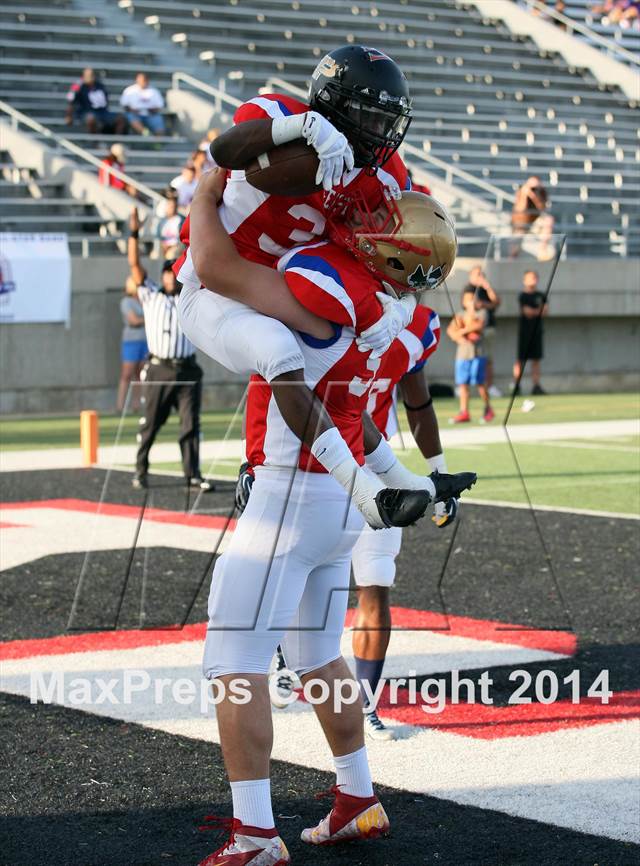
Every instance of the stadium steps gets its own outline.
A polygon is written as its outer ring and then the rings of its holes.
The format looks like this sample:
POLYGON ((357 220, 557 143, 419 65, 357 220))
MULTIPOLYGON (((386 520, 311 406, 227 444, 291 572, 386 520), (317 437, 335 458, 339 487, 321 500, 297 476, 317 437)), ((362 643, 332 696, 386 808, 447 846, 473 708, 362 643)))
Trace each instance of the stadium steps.
MULTIPOLYGON (((632 207, 640 155, 637 124, 633 108, 622 94, 595 81, 589 70, 569 67, 561 56, 539 49, 531 40, 511 34, 503 23, 482 18, 477 11, 446 2, 361 2, 351 8, 335 0, 267 0, 263 2, 209 2, 162 0, 120 0, 133 17, 145 22, 154 32, 183 46, 187 55, 202 58, 202 79, 226 71, 242 82, 244 97, 262 86, 266 65, 273 73, 304 89, 308 84, 310 70, 328 47, 348 41, 367 43, 388 51, 406 71, 414 97, 415 117, 407 140, 446 162, 488 181, 506 192, 514 192, 528 174, 540 174, 548 188, 558 219, 584 223, 584 210, 593 209, 598 243, 605 252, 610 248, 609 233, 625 230, 624 217, 632 207)), ((432 174, 445 179, 446 171, 432 166, 432 174)), ((472 193, 478 190, 461 180, 458 186, 472 193)))
POLYGON ((71 252, 76 254, 98 249, 102 252, 118 252, 118 237, 122 234, 123 224, 117 220, 106 220, 98 214, 94 206, 69 196, 63 184, 43 180, 34 167, 17 167, 6 152, 0 152, 0 207, 2 230, 12 232, 64 232, 68 235, 71 252))
MULTIPOLYGON (((559 217, 570 222, 585 213, 585 193, 606 249, 609 231, 624 230, 623 217, 635 192, 634 170, 640 145, 633 106, 619 93, 597 84, 588 70, 569 68, 560 56, 540 50, 530 40, 512 35, 504 25, 448 0, 402 0, 398 3, 365 1, 349 6, 335 0, 218 0, 66 0, 62 2, 31 1, 0 6, 0 96, 101 157, 117 137, 87 135, 81 127, 66 128, 62 122, 65 93, 85 62, 70 70, 70 58, 78 57, 94 66, 110 92, 113 110, 122 89, 130 83, 143 58, 150 58, 152 82, 163 91, 169 86, 173 69, 180 68, 216 85, 226 76, 228 90, 241 98, 253 95, 271 74, 305 87, 312 67, 328 48, 347 41, 361 41, 389 51, 407 71, 415 101, 415 118, 408 141, 510 194, 529 173, 539 173, 547 185, 559 217), (607 203, 606 184, 612 189, 607 203)), ((174 135, 157 140, 132 136, 121 139, 128 149, 127 172, 157 189, 164 189, 194 145, 174 135)), ((478 195, 478 188, 461 182, 460 187, 478 195)), ((434 175, 444 177, 446 172, 433 168, 434 175)))

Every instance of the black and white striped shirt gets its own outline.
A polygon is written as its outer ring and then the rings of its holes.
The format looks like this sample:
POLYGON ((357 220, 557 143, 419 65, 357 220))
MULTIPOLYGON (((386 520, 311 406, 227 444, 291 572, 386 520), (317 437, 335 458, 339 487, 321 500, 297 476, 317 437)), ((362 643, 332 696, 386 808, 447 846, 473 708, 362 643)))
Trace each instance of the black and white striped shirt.
POLYGON ((177 304, 178 295, 168 295, 161 291, 159 286, 147 276, 142 285, 138 287, 138 296, 143 309, 146 338, 150 354, 160 359, 169 360, 185 358, 196 353, 193 345, 184 334, 179 326, 177 304))

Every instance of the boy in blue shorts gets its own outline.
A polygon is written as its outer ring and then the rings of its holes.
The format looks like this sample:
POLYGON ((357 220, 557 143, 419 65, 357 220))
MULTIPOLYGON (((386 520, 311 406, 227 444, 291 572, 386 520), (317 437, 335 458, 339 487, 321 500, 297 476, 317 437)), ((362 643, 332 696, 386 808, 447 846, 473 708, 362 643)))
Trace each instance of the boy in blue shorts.
POLYGON ((451 423, 463 423, 472 421, 469 410, 470 386, 476 386, 484 403, 483 422, 490 422, 496 415, 491 407, 487 388, 485 384, 486 374, 486 358, 483 351, 483 333, 487 325, 487 312, 477 301, 475 289, 470 286, 462 293, 462 310, 458 312, 448 325, 447 334, 457 345, 455 368, 455 383, 459 389, 460 409, 457 415, 451 419, 451 423))

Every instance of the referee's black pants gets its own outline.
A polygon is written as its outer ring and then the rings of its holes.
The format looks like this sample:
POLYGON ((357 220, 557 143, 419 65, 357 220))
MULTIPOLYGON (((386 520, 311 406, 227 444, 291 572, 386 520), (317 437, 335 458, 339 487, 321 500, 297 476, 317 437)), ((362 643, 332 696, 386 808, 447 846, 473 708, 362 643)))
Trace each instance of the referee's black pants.
POLYGON ((186 478, 200 478, 199 458, 200 416, 203 371, 193 358, 166 361, 153 358, 145 363, 141 374, 143 414, 139 431, 139 445, 136 462, 136 473, 145 476, 149 467, 149 453, 158 432, 168 418, 173 408, 177 408, 180 419, 180 433, 179 444, 181 449, 183 470, 186 478))

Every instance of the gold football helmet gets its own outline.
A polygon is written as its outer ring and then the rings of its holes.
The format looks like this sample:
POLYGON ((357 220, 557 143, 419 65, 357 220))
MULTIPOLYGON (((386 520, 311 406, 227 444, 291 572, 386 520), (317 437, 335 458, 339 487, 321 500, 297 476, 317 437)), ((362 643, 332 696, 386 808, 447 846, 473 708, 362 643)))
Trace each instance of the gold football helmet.
POLYGON ((445 209, 436 199, 423 193, 406 191, 398 200, 384 198, 376 210, 372 212, 363 197, 352 199, 350 209, 342 214, 343 224, 340 231, 332 232, 333 238, 346 244, 354 255, 362 261, 370 271, 402 293, 436 289, 451 272, 457 254, 457 240, 453 221, 445 209))

